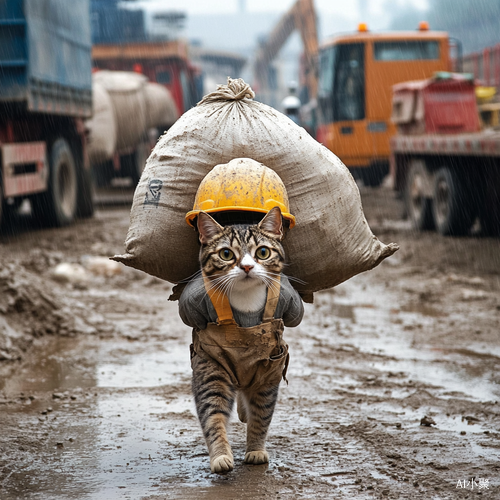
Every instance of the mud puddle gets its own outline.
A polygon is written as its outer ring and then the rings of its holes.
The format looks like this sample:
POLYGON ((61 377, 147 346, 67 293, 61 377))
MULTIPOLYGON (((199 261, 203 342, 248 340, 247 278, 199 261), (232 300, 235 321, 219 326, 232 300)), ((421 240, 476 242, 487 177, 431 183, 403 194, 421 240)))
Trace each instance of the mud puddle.
POLYGON ((312 319, 319 319, 321 323, 313 329, 309 328, 306 336, 315 338, 315 344, 331 343, 334 338, 338 349, 373 357, 371 366, 382 374, 404 376, 409 380, 434 386, 441 395, 463 393, 463 397, 481 401, 500 401, 500 386, 494 374, 500 360, 497 346, 480 342, 475 339, 469 340, 461 346, 455 343, 451 332, 459 323, 464 329, 470 320, 465 312, 448 312, 431 305, 414 302, 409 298, 406 304, 401 304, 401 297, 386 284, 367 283, 367 276, 358 276, 331 292, 325 292, 317 296, 314 315, 308 315, 312 319), (470 363, 471 358, 483 359, 482 370, 470 363), (436 332, 441 335, 426 336, 426 331, 436 332))
MULTIPOLYGON (((460 333, 481 324, 484 304, 480 302, 473 318, 454 304, 423 304, 387 279, 387 268, 354 278, 334 291, 318 294, 314 305, 307 306, 305 321, 298 328, 285 331, 292 357, 288 376, 289 386, 283 385, 268 439, 271 462, 268 466, 243 465, 245 428, 233 414, 230 437, 235 457, 235 471, 225 476, 210 474, 208 457, 190 395, 189 330, 178 320, 176 304, 166 303, 166 290, 143 292, 141 300, 158 310, 156 317, 132 307, 140 288, 107 294, 106 289, 84 291, 88 299, 99 301, 99 314, 113 321, 119 334, 107 339, 95 335, 37 340, 31 352, 13 376, 0 383, 0 425, 8 435, 11 450, 2 460, 1 498, 79 499, 194 498, 220 499, 251 498, 414 498, 457 498, 457 480, 476 476, 488 479, 491 490, 497 489, 500 451, 499 389, 497 356, 486 354, 481 340, 463 340, 460 333), (434 423, 419 425, 426 415, 434 423), (428 307, 441 312, 429 315, 428 307)), ((495 498, 493 491, 483 491, 484 497, 495 498)), ((491 343, 490 353, 496 352, 498 344, 491 343)))

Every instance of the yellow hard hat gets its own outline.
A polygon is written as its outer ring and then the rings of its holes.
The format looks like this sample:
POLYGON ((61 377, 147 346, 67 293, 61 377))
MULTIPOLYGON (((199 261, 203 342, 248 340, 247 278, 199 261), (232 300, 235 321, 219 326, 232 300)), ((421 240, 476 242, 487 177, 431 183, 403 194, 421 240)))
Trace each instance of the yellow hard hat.
POLYGON ((232 159, 229 163, 215 166, 204 178, 199 185, 194 203, 193 210, 186 214, 186 222, 194 228, 194 220, 201 211, 212 213, 228 211, 245 211, 266 213, 276 206, 280 208, 283 218, 289 221, 289 227, 292 228, 295 224, 295 217, 289 213, 289 205, 287 192, 282 180, 273 170, 254 160, 246 158, 232 159))

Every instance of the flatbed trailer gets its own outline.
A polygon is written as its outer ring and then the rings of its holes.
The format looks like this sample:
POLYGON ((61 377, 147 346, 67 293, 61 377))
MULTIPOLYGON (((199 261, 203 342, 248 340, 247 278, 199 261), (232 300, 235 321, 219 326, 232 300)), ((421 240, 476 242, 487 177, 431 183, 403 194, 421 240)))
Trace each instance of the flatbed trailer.
POLYGON ((484 130, 475 133, 399 135, 392 137, 391 144, 390 171, 394 187, 404 197, 408 214, 415 228, 419 230, 435 229, 443 235, 467 235, 478 217, 482 233, 489 235, 498 235, 500 231, 500 130, 484 130))

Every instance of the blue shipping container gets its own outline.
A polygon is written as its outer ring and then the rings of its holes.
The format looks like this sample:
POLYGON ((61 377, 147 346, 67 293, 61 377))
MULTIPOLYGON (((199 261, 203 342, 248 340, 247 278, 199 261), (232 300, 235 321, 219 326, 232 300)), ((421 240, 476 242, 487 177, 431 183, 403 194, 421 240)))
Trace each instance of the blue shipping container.
POLYGON ((83 117, 90 116, 92 111, 91 75, 91 40, 89 0, 0 0, 0 101, 21 102, 31 111, 83 117))

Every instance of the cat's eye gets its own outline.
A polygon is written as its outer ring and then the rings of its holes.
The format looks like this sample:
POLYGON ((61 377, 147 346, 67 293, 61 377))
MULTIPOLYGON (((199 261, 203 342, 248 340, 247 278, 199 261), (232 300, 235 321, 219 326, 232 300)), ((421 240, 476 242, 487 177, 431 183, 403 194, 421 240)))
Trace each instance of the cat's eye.
POLYGON ((221 259, 225 261, 229 261, 233 259, 234 258, 234 254, 231 250, 227 248, 224 248, 219 251, 219 255, 221 259))
POLYGON ((261 260, 264 260, 269 258, 271 254, 271 253, 270 249, 264 246, 260 247, 259 247, 256 252, 256 257, 261 260))

